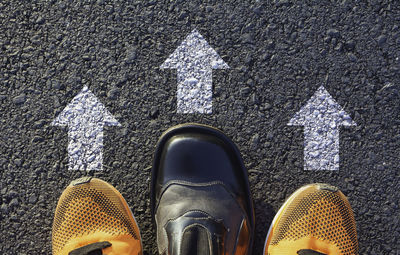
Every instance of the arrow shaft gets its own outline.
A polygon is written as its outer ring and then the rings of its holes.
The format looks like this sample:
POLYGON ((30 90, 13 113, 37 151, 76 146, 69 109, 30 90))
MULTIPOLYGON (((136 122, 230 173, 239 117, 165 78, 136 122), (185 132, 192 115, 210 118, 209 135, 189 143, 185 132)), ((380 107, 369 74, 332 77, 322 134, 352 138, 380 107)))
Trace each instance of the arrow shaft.
POLYGON ((103 125, 85 125, 74 130, 69 130, 68 134, 69 138, 68 150, 69 160, 69 170, 102 170, 102 165, 103 133, 103 125))
POLYGON ((196 68, 184 69, 178 69, 177 74, 177 81, 178 85, 177 90, 177 113, 201 113, 212 114, 212 68, 196 68))
POLYGON ((339 129, 330 129, 322 131, 315 127, 310 127, 306 126, 304 129, 304 170, 339 170, 339 129))

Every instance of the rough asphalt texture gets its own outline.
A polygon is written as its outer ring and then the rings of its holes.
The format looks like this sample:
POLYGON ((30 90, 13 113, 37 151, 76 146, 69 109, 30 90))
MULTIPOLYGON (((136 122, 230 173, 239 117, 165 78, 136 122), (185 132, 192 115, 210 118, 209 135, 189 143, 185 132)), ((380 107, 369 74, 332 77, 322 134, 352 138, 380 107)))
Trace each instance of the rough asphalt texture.
POLYGON ((153 150, 159 135, 170 126, 186 122, 200 122, 220 128, 237 143, 248 169, 256 210, 256 233, 254 254, 261 254, 266 233, 275 213, 290 194, 305 183, 326 182, 337 186, 348 196, 356 217, 361 254, 400 254, 399 170, 400 140, 400 28, 400 1, 395 1, 298 1, 287 0, 269 1, 161 1, 76 1, 7 1, 0 1, 0 131, 1 215, 0 254, 50 254, 52 220, 58 197, 71 180, 83 176, 85 171, 68 171, 68 129, 49 125, 86 84, 122 125, 118 127, 105 127, 104 142, 104 171, 88 173, 111 183, 122 193, 132 208, 141 229, 145 254, 156 254, 155 232, 151 220, 149 205, 149 184, 153 150), (213 115, 176 114, 176 71, 158 68, 193 29, 197 29, 231 68, 224 70, 213 70, 213 115), (303 171, 303 127, 287 126, 288 121, 307 101, 322 84, 358 125, 340 129, 340 171, 303 171))

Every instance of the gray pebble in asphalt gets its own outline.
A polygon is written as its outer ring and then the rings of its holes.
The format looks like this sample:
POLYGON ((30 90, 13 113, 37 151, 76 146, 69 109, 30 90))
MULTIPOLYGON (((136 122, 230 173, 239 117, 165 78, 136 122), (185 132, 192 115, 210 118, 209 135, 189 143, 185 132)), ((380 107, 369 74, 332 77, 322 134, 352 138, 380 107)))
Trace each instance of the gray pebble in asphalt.
POLYGON ((13 98, 13 102, 16 104, 23 104, 26 100, 26 96, 23 92, 23 94, 21 94, 13 98))

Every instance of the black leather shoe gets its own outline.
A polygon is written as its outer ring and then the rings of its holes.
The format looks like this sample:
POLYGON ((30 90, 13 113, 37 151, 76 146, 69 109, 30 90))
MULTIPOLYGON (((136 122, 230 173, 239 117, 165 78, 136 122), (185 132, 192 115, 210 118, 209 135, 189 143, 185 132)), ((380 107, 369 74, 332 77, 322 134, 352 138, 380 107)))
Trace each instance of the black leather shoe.
POLYGON ((157 145, 152 171, 151 202, 152 215, 157 227, 157 241, 159 253, 171 255, 200 255, 233 254, 238 255, 251 254, 254 232, 254 210, 249 187, 247 172, 237 148, 231 140, 220 131, 214 128, 197 124, 182 124, 169 129, 161 137, 157 145))

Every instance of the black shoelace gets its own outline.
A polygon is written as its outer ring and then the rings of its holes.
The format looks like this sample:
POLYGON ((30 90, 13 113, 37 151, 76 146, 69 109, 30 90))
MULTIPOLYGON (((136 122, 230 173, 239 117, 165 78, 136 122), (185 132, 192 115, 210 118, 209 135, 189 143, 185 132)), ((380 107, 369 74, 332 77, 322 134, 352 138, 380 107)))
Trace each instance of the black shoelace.
POLYGON ((328 255, 323 253, 322 253, 309 249, 304 249, 300 250, 296 253, 299 255, 328 255))
POLYGON ((69 252, 69 255, 106 255, 102 253, 102 249, 103 249, 107 248, 111 246, 111 243, 106 241, 102 242, 99 242, 87 245, 73 250, 74 251, 69 252))

